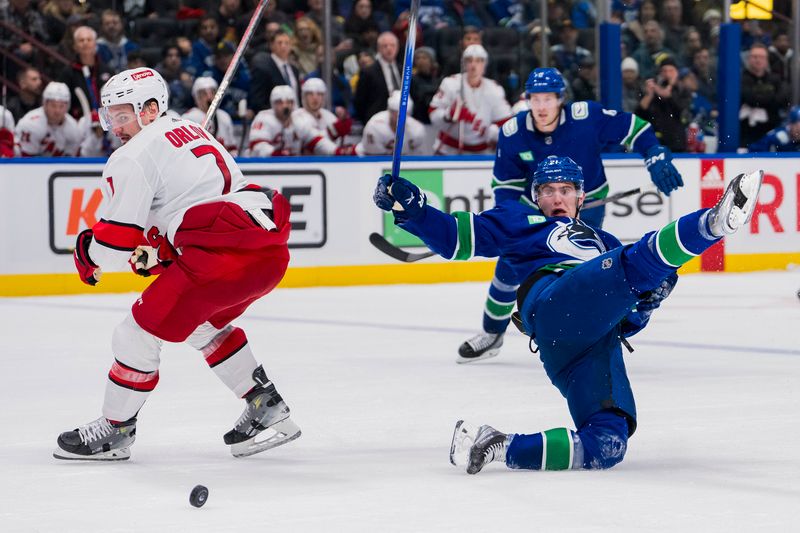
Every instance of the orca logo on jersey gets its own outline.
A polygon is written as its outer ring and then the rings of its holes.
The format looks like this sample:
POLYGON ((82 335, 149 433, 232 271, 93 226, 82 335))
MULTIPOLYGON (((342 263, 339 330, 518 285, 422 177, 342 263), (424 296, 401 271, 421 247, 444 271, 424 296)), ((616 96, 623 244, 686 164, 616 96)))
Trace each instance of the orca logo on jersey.
POLYGON ((605 253, 607 249, 595 230, 578 219, 568 222, 556 221, 556 226, 550 233, 547 238, 548 247, 555 252, 582 260, 587 260, 605 253))
POLYGON ((152 70, 145 70, 143 71, 134 73, 131 75, 131 79, 135 81, 149 77, 151 77, 155 74, 153 74, 152 70))

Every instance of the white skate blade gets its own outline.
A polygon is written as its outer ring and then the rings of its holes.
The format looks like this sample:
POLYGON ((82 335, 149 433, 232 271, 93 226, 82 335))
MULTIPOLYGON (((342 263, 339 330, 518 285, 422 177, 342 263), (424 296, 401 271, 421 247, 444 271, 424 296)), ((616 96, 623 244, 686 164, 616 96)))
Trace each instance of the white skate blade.
POLYGON ((127 447, 88 456, 70 453, 58 447, 53 453, 53 457, 58 459, 65 460, 92 461, 120 461, 130 459, 130 451, 127 447))
POLYGON ((231 445, 231 452, 234 457, 244 457, 256 454, 282 445, 298 438, 301 436, 301 430, 289 417, 283 420, 274 424, 249 440, 231 445))
POLYGON ((754 209, 760 190, 764 174, 763 170, 759 170, 752 173, 743 175, 738 187, 742 194, 747 198, 742 206, 733 205, 727 219, 727 225, 732 229, 736 230, 749 222, 753 215, 754 209))
POLYGON ((458 355, 455 363, 462 364, 467 364, 488 359, 495 357, 500 353, 502 347, 503 346, 488 350, 479 356, 475 357, 468 358, 458 355))
POLYGON ((469 458, 469 453, 470 449, 474 443, 478 432, 477 428, 460 419, 455 426, 451 443, 450 454, 450 461, 452 465, 459 467, 466 468, 469 458))

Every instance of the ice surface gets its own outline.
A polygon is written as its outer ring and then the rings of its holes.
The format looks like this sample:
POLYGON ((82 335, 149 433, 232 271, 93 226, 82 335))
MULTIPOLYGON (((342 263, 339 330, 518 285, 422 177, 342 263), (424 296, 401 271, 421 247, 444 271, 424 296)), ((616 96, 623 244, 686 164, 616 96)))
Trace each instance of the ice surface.
POLYGON ((459 418, 511 432, 532 432, 571 424, 564 401, 549 383, 536 356, 528 353, 526 338, 512 332, 498 358, 471 365, 455 365, 457 346, 478 329, 486 284, 467 284, 278 290, 253 306, 237 323, 245 329, 260 360, 290 406, 304 436, 288 445, 245 459, 233 459, 221 439, 241 413, 242 404, 219 383, 197 352, 183 345, 165 345, 159 385, 140 414, 132 460, 111 465, 56 461, 51 455, 58 433, 98 417, 110 358, 111 331, 137 296, 117 295, 0 299, 1 349, 0 531, 188 531, 193 532, 252 531, 511 531, 784 531, 795 530, 800 490, 800 306, 796 293, 800 280, 797 272, 685 276, 645 332, 631 339, 637 351, 626 358, 639 409, 639 427, 623 463, 608 472, 530 472, 509 470, 495 463, 471 477, 448 463, 452 427, 459 418), (189 506, 189 492, 198 483, 210 488, 209 502, 200 510, 189 506))

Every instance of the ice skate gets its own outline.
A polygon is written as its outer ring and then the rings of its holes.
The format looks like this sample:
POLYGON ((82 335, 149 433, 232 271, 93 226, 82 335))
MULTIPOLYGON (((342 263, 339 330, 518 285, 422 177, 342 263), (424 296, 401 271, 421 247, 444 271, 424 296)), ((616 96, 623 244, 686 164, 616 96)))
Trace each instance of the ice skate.
POLYGON ((136 418, 117 424, 112 424, 105 417, 101 417, 96 420, 70 431, 62 433, 57 440, 58 447, 53 453, 54 457, 59 459, 72 460, 116 461, 130 459, 129 447, 135 441, 136 427, 136 418))
POLYGON ((491 358, 497 356, 503 344, 504 333, 493 333, 481 332, 463 343, 459 348, 458 352, 459 356, 456 361, 458 364, 468 363, 491 358))
POLYGON ((451 444, 450 457, 451 464, 460 467, 465 467, 467 474, 476 474, 488 463, 496 461, 505 461, 507 435, 496 430, 490 426, 484 425, 477 429, 461 420, 456 423, 451 444))
POLYGON ((762 169, 749 174, 741 174, 735 177, 728 186, 723 196, 717 204, 707 212, 707 225, 713 236, 720 237, 734 233, 741 227, 749 222, 754 210, 764 174, 762 169))
POLYGON ((296 439, 301 435, 301 430, 290 419, 290 410, 267 377, 260 365, 254 372, 254 379, 260 384, 245 396, 247 406, 232 430, 224 435, 224 442, 231 446, 232 456, 239 457, 249 456, 281 445, 296 439))

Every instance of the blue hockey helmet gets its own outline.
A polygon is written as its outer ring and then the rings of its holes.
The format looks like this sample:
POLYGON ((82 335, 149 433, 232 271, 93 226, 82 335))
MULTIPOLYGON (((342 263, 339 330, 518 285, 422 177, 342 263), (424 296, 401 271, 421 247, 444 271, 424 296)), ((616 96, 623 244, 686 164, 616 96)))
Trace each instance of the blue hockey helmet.
POLYGON ((790 109, 787 121, 790 125, 795 123, 800 122, 800 105, 794 106, 790 109))
POLYGON ((538 165, 533 175, 532 182, 532 190, 535 201, 537 191, 540 186, 549 183, 572 183, 577 191, 582 191, 584 179, 581 168, 571 158, 551 155, 541 161, 538 165))
POLYGON ((525 84, 525 90, 528 95, 535 93, 556 93, 559 97, 563 97, 566 88, 564 80, 559 70, 555 68, 548 67, 546 68, 536 68, 530 74, 525 84))

